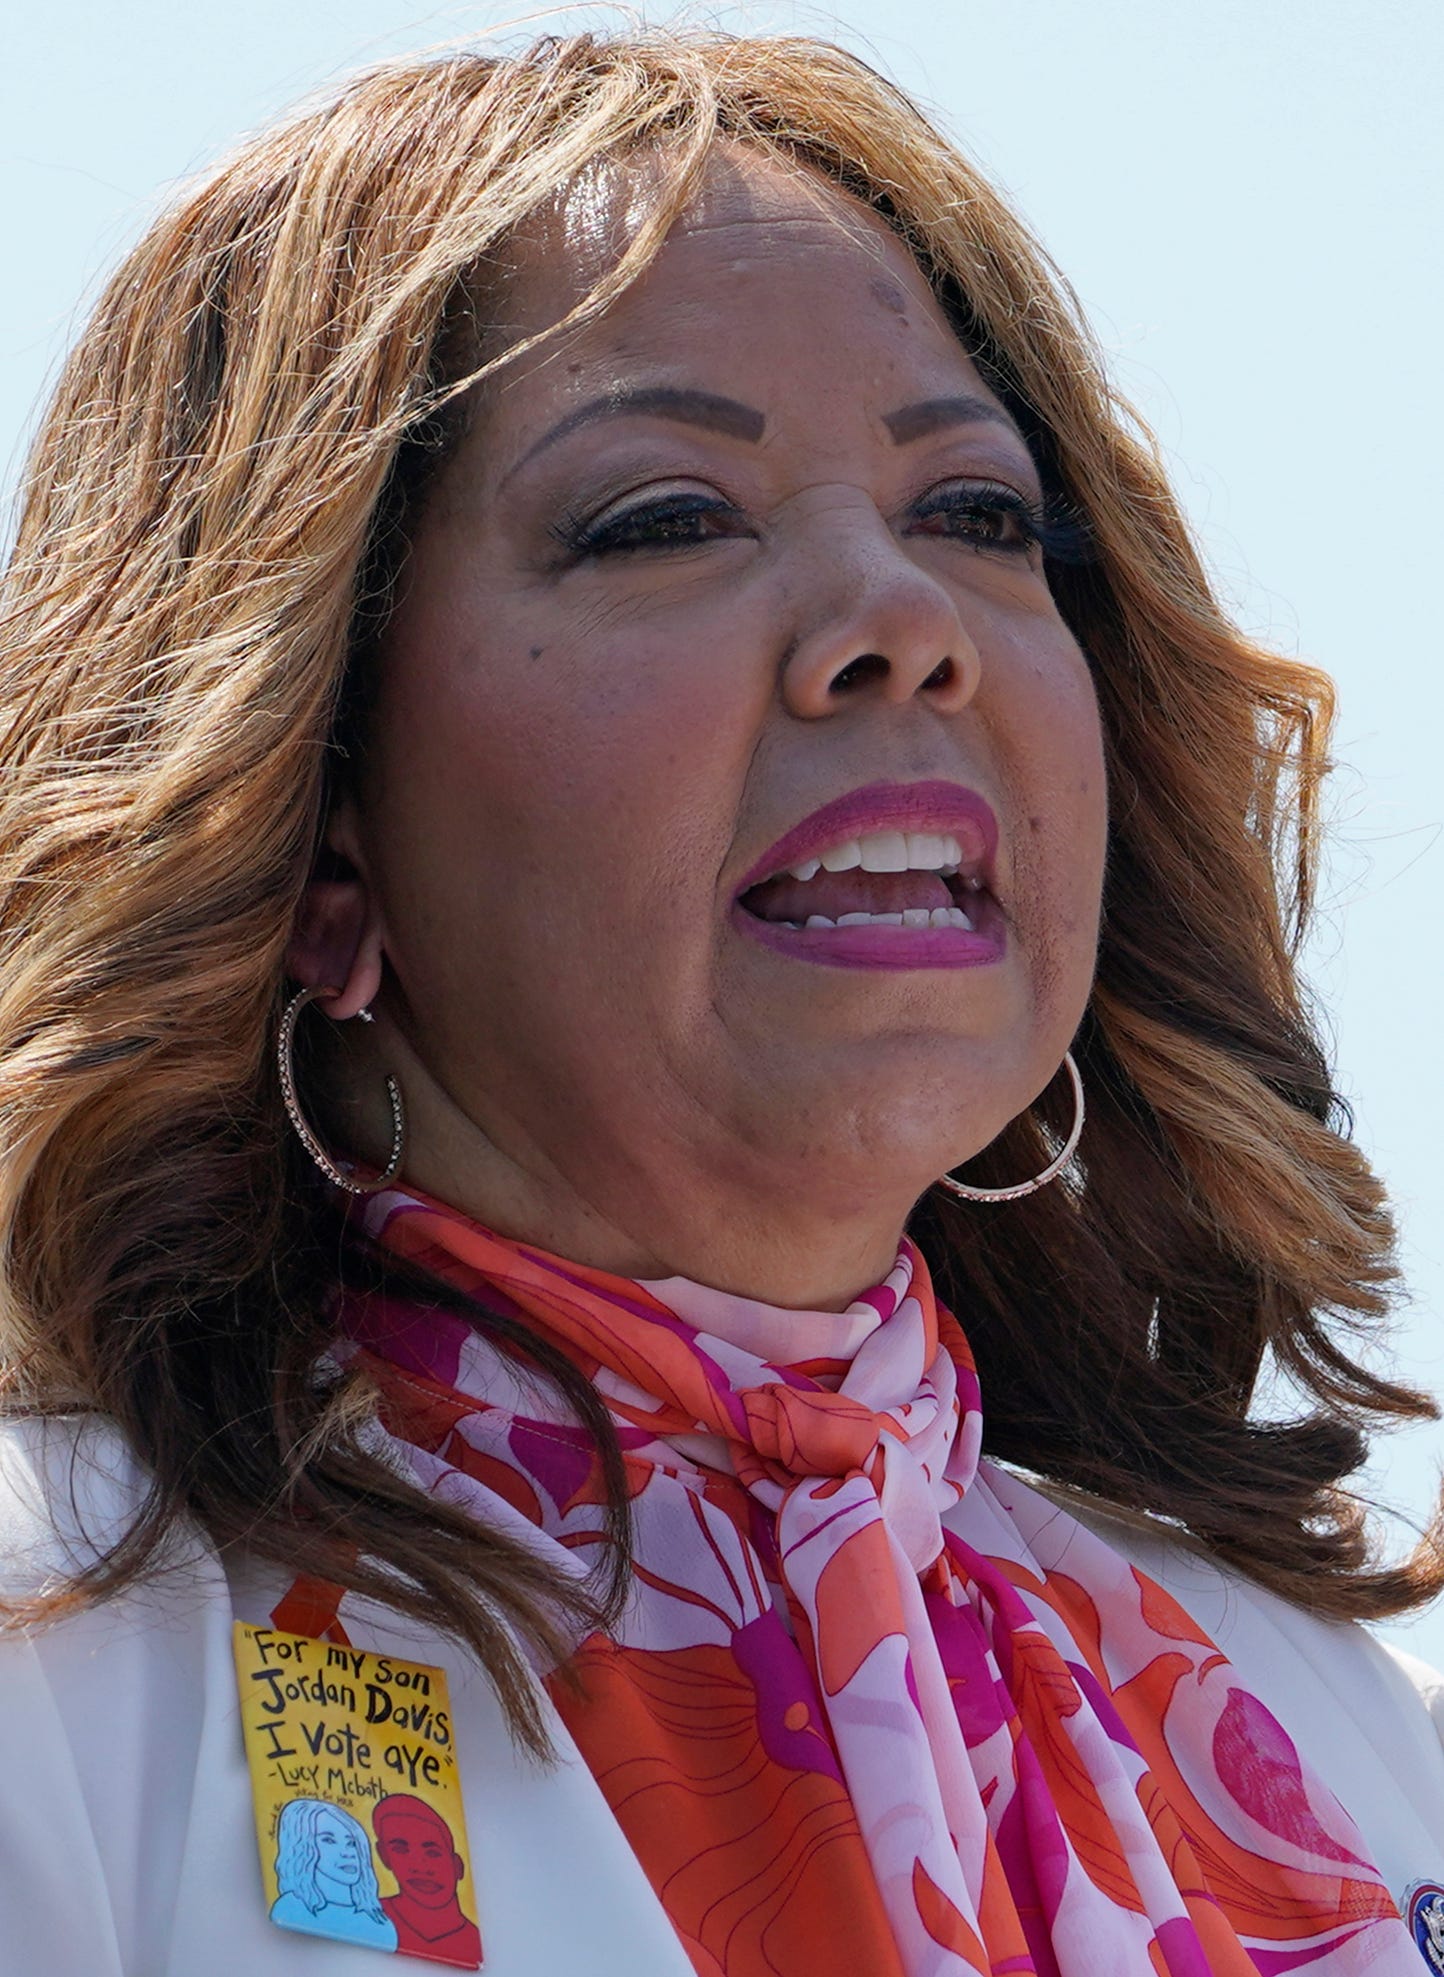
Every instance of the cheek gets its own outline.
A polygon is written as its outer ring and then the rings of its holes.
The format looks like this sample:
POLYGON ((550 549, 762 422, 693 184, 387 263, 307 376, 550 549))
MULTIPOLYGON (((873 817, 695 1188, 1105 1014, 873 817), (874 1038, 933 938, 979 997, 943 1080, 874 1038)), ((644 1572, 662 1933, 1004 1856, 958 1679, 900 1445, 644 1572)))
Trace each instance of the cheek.
POLYGON ((376 714, 376 809, 387 841, 382 851, 394 887, 412 867, 422 890, 454 895, 459 887, 481 909, 490 940, 507 921, 581 924, 593 939, 697 887, 726 854, 757 716, 739 682, 746 674, 723 619, 680 639, 675 624, 649 624, 644 613, 619 620, 544 592, 471 592, 442 607, 413 611, 393 633, 376 714))
POLYGON ((1021 912, 1032 920, 1035 943, 1053 949, 1055 962, 1069 956, 1091 958, 1096 944, 1107 836, 1107 778, 1100 713, 1089 667, 1078 647, 1060 625, 1053 647, 1010 669, 1005 724, 1018 834, 1015 878, 1021 912))
POLYGON ((1099 890, 1107 831, 1107 777, 1100 713, 1091 680, 1081 663, 1075 677, 1050 701, 1048 726, 1042 752, 1045 756, 1043 782, 1053 800, 1064 843, 1065 862, 1074 869, 1085 894, 1099 890))

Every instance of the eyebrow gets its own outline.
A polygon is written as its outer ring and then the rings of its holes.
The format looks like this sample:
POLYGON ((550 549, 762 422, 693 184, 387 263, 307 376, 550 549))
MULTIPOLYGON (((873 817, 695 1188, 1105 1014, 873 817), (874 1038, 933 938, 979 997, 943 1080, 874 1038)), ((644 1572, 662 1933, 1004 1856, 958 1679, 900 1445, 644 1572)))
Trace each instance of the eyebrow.
MULTIPOLYGON (((760 443, 767 427, 764 413, 730 397, 684 387, 652 386, 620 389, 588 401, 574 408, 537 440, 508 473, 506 479, 541 453, 582 427, 605 420, 630 416, 661 417, 723 434, 750 444, 760 443)), ((920 401, 883 416, 882 423, 896 445, 906 445, 952 425, 997 424, 1017 438, 1022 438, 1013 419, 993 401, 967 393, 920 401)))
POLYGON ((962 394, 920 401, 883 416, 883 423, 894 442, 899 445, 908 444, 949 426, 988 423, 999 425, 1018 438, 1022 437, 1015 422, 1004 409, 988 399, 968 394, 962 394))
POLYGON ((584 403, 568 413, 530 448, 518 463, 519 467, 579 428, 606 419, 629 416, 648 416, 670 419, 755 444, 762 439, 766 424, 764 413, 730 398, 694 389, 660 386, 620 389, 584 403))

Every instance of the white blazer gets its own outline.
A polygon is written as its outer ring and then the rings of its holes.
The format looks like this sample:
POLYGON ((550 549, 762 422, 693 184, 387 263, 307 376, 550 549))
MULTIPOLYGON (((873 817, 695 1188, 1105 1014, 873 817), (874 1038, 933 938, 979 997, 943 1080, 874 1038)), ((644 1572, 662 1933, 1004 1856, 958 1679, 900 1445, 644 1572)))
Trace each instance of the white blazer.
MULTIPOLYGON (((5 1977, 377 1977, 376 1951, 297 1935, 271 1924, 264 1909, 232 1660, 231 1621, 266 1622, 286 1583, 274 1569, 224 1564, 207 1543, 189 1539, 142 1589, 34 1635, 0 1640, 0 1972, 5 1977)), ((547 1770, 516 1754, 488 1681, 458 1648, 368 1606, 348 1625, 358 1645, 445 1667, 450 1684, 486 1977, 694 1977, 693 1968, 585 1764, 543 1697, 561 1759, 547 1770)), ((1168 1587, 1206 1628, 1352 1811, 1396 1899, 1413 1880, 1444 1876, 1444 1680, 1384 1648, 1361 1628, 1318 1620, 1149 1534, 1089 1518, 1110 1542, 1168 1587)), ((12 1597, 36 1586, 126 1517, 142 1481, 118 1436, 94 1422, 13 1423, 0 1430, 0 1590, 12 1597)))

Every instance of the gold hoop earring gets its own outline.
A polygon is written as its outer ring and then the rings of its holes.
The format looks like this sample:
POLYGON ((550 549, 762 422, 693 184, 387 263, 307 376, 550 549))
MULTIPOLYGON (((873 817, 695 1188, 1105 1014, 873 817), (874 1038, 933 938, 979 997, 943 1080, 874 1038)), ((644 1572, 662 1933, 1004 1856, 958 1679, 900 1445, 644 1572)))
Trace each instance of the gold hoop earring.
POLYGON ((938 1183, 963 1199, 988 1203, 1009 1202, 1034 1193, 1055 1179, 1072 1160, 1080 1140, 1085 1118, 1084 1092, 1080 1073, 1071 1052, 1065 1054, 1063 1066, 1069 1073, 1075 1099, 1075 1116, 1068 1138, 1057 1155, 1044 1170, 1030 1180, 1005 1188, 978 1188, 956 1181, 948 1175, 941 1176, 938 1183))
MULTIPOLYGON (((331 1183, 352 1195, 372 1195, 393 1183, 400 1171, 405 1141, 404 1107, 399 1086, 394 1076, 386 1075, 386 1087, 391 1108, 393 1137, 390 1156, 383 1174, 370 1181, 358 1181, 338 1166, 315 1135, 301 1108, 295 1082, 292 1054, 296 1024, 303 1009, 316 998, 339 993, 333 989, 313 987, 301 990, 285 1006, 277 1039, 281 1094, 289 1120, 310 1158, 331 1183)), ((373 1020, 368 1007, 357 1012, 366 1023, 373 1020)))

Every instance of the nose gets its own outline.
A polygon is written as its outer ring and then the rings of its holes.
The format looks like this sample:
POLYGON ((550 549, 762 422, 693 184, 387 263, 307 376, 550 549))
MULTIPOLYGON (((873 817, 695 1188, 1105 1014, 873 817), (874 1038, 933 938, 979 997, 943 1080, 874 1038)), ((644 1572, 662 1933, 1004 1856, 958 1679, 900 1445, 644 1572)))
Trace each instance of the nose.
POLYGON ((795 517, 798 533, 792 585, 797 614, 783 666, 782 689, 788 709, 803 718, 819 718, 864 695, 900 704, 919 694, 938 713, 957 712, 971 701, 981 679, 981 659, 953 595, 909 554, 870 499, 857 490, 812 490, 806 514, 795 517))

